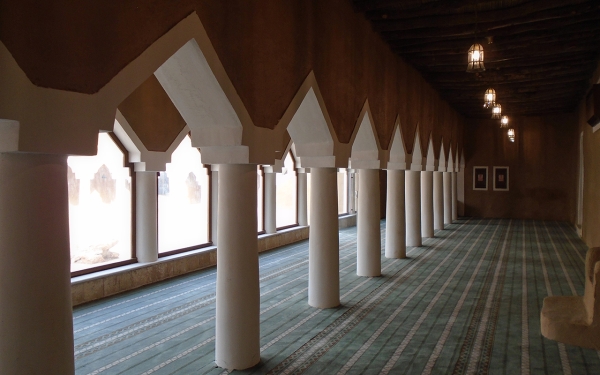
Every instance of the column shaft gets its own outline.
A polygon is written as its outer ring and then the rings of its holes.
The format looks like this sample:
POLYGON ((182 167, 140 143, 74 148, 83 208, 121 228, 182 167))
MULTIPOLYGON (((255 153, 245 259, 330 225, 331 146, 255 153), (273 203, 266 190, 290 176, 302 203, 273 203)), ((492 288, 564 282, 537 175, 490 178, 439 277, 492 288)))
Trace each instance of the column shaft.
POLYGON ((297 172, 298 186, 298 226, 308 226, 307 203, 307 172, 297 172))
POLYGON ((457 212, 458 205, 457 198, 457 173, 452 171, 451 175, 452 191, 451 190, 452 196, 452 219, 453 221, 457 220, 458 217, 457 212))
POLYGON ((339 306, 339 233, 337 211, 337 176, 335 168, 311 168, 311 208, 310 212, 311 220, 309 243, 309 259, 308 302, 310 306, 321 308, 329 308, 339 306))
POLYGON ((397 258, 401 259, 406 258, 406 236, 405 203, 405 171, 401 170, 387 170, 387 191, 386 214, 386 233, 385 256, 388 258, 397 258))
POLYGON ((422 237, 429 238, 434 237, 434 224, 433 201, 433 171, 423 171, 421 174, 421 227, 422 237))
POLYGON ((433 172, 433 196, 434 218, 434 230, 444 230, 444 207, 443 184, 443 172, 433 172))
POLYGON ((265 201, 264 208, 265 232, 269 234, 276 233, 276 173, 265 172, 264 176, 265 186, 265 201))
POLYGON ((360 276, 381 276, 381 246, 380 223, 380 201, 379 178, 379 170, 373 169, 361 169, 359 172, 359 191, 357 225, 357 274, 360 276))
POLYGON ((422 246, 421 225, 421 209, 420 172, 416 171, 405 171, 405 190, 406 226, 406 246, 422 246))
POLYGON ((0 374, 74 374, 73 328, 71 294, 68 196, 66 155, 23 154, 0 154, 0 374))
POLYGON ((158 246, 157 189, 157 172, 136 172, 136 254, 138 262, 142 263, 153 262, 158 259, 158 246))
POLYGON ((451 172, 443 172, 443 177, 444 211, 444 224, 448 225, 452 223, 452 185, 451 172))
POLYGON ((244 369, 254 366, 260 361, 259 328, 259 311, 260 303, 257 238, 256 234, 257 222, 257 198, 256 167, 252 165, 219 165, 219 197, 217 267, 216 306, 216 324, 215 361, 218 366, 231 370, 236 369, 244 369))
POLYGON ((218 245, 218 190, 219 182, 218 165, 214 165, 210 168, 214 168, 211 172, 211 240, 213 243, 213 245, 218 245))

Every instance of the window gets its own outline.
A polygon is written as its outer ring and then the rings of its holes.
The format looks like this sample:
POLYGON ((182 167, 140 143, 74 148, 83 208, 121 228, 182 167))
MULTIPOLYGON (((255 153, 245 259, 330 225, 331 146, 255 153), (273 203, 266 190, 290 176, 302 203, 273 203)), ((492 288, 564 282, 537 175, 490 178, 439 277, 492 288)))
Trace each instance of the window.
POLYGON ((290 152, 289 151, 284 161, 284 166, 281 173, 276 173, 276 226, 277 228, 289 226, 297 224, 297 180, 294 162, 290 152))
POLYGON ((338 214, 344 214, 348 213, 348 176, 347 169, 338 169, 337 176, 337 188, 338 210, 338 214))
POLYGON ((158 252, 162 253, 204 245, 209 242, 209 184, 208 169, 204 168, 200 160, 200 151, 192 146, 190 137, 186 136, 182 142, 172 154, 171 163, 167 163, 166 172, 160 172, 158 179, 158 252))
POLYGON ((132 190, 131 169, 124 166, 125 154, 107 133, 100 133, 98 139, 98 151, 96 156, 72 156, 67 158, 68 170, 69 219, 71 254, 71 271, 76 272, 108 264, 132 259, 132 190))

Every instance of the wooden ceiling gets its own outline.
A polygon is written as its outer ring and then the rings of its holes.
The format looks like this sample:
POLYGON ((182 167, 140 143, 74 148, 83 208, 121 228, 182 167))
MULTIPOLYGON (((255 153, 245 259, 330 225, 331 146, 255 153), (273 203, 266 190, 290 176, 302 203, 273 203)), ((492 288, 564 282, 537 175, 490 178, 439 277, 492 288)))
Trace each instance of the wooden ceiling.
POLYGON ((427 81, 455 108, 467 117, 485 118, 490 116, 490 110, 482 108, 484 91, 489 87, 495 88, 504 115, 535 115, 573 111, 588 89, 600 55, 600 2, 588 0, 507 0, 501 1, 467 0, 353 0, 355 8, 363 13, 394 51, 419 70, 427 81), (468 48, 476 41, 483 45, 485 56, 485 73, 466 73, 468 48))

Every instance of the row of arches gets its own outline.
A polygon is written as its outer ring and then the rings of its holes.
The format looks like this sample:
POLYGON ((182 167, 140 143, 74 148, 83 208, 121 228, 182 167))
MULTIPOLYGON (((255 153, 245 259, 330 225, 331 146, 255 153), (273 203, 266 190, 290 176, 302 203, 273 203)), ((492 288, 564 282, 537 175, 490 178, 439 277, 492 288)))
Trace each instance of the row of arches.
MULTIPOLYGON (((164 91, 189 129, 194 147, 203 148, 203 164, 244 163, 271 164, 280 157, 290 136, 294 142, 299 157, 304 158, 304 166, 325 166, 346 167, 354 148, 356 161, 380 161, 380 167, 387 167, 397 128, 411 135, 402 146, 408 155, 413 154, 413 147, 427 148, 433 142, 435 158, 440 159, 439 150, 443 148, 452 158, 461 153, 461 127, 453 115, 444 116, 433 107, 421 113, 431 117, 435 111, 441 132, 420 134, 419 127, 423 127, 425 119, 415 118, 401 120, 401 114, 397 114, 392 131, 393 136, 387 139, 377 132, 368 98, 364 99, 363 107, 355 123, 345 125, 354 129, 348 140, 340 141, 329 115, 314 72, 310 71, 276 126, 272 129, 254 123, 217 55, 197 15, 193 14, 183 20, 126 67, 95 95, 84 95, 33 86, 3 44, 0 49, 7 62, 6 73, 1 75, 4 101, 0 105, 0 117, 6 119, 0 125, 5 141, 1 144, 3 152, 26 151, 66 154, 90 155, 95 154, 97 131, 117 131, 114 126, 115 111, 138 88, 147 86, 148 79, 156 80, 164 91), (367 121, 370 125, 376 142, 363 145, 357 130, 367 121), (25 103, 41 102, 45 103, 32 112, 25 103), (16 90, 22 93, 19 97, 10 94, 16 90), (358 135, 359 145, 353 147, 358 135), (42 124, 45 132, 38 131, 42 124)), ((179 125, 163 121, 160 126, 144 124, 134 126, 137 130, 148 126, 170 128, 177 134, 179 125)), ((167 137, 160 142, 160 147, 167 149, 174 139, 167 137)), ((155 150, 147 146, 150 154, 155 150)))

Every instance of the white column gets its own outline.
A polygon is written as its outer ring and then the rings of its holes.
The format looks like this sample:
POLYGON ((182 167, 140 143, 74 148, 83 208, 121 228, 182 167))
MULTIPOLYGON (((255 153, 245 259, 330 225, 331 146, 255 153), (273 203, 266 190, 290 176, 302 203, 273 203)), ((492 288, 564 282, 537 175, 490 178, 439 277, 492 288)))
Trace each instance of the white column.
POLYGON ((211 165, 211 200, 210 204, 211 214, 211 240, 214 246, 218 244, 218 190, 219 182, 218 165, 211 165))
POLYGON ((406 246, 422 246, 421 225, 421 196, 420 184, 421 180, 419 171, 405 171, 405 186, 406 190, 405 194, 406 222, 406 246))
POLYGON ((451 177, 452 191, 451 190, 452 197, 452 221, 454 221, 458 219, 457 212, 458 203, 457 200, 457 173, 455 172, 451 172, 451 177))
POLYGON ((216 326, 215 361, 218 366, 229 370, 250 368, 260 362, 260 345, 259 312, 260 304, 257 238, 256 234, 257 222, 257 199, 256 166, 248 164, 240 165, 224 165, 219 165, 219 202, 218 231, 216 302, 216 326))
POLYGON ((265 170, 264 177, 265 184, 264 188, 265 194, 264 214, 265 226, 265 232, 269 234, 276 233, 276 173, 272 172, 269 172, 265 170))
POLYGON ((74 374, 73 328, 71 294, 68 196, 66 156, 22 153, 16 154, 0 153, 0 374, 74 374))
POLYGON ((387 170, 387 189, 386 212, 386 235, 385 256, 388 258, 397 258, 401 259, 406 258, 406 231, 405 208, 405 170, 387 170))
POLYGON ((434 225, 433 202, 433 171, 421 171, 421 229, 422 237, 429 238, 434 237, 434 225))
POLYGON ((298 184, 298 226, 308 226, 307 203, 307 174, 305 168, 298 168, 297 178, 298 184))
POLYGON ((443 172, 443 189, 444 199, 444 224, 452 224, 452 183, 451 172, 443 172))
POLYGON ((310 306, 321 308, 329 308, 339 306, 340 302, 339 295, 339 234, 337 210, 337 176, 335 168, 311 168, 311 196, 310 209, 311 221, 309 241, 309 261, 308 302, 310 306))
POLYGON ((157 172, 136 172, 136 232, 136 254, 138 262, 142 263, 153 262, 158 259, 158 232, 157 203, 157 172))
POLYGON ((444 230, 444 207, 443 184, 443 172, 433 172, 433 197, 434 219, 434 230, 444 230))
POLYGON ((359 191, 357 225, 357 275, 362 276, 381 276, 381 246, 380 223, 380 201, 379 178, 379 170, 373 169, 359 169, 359 191))

